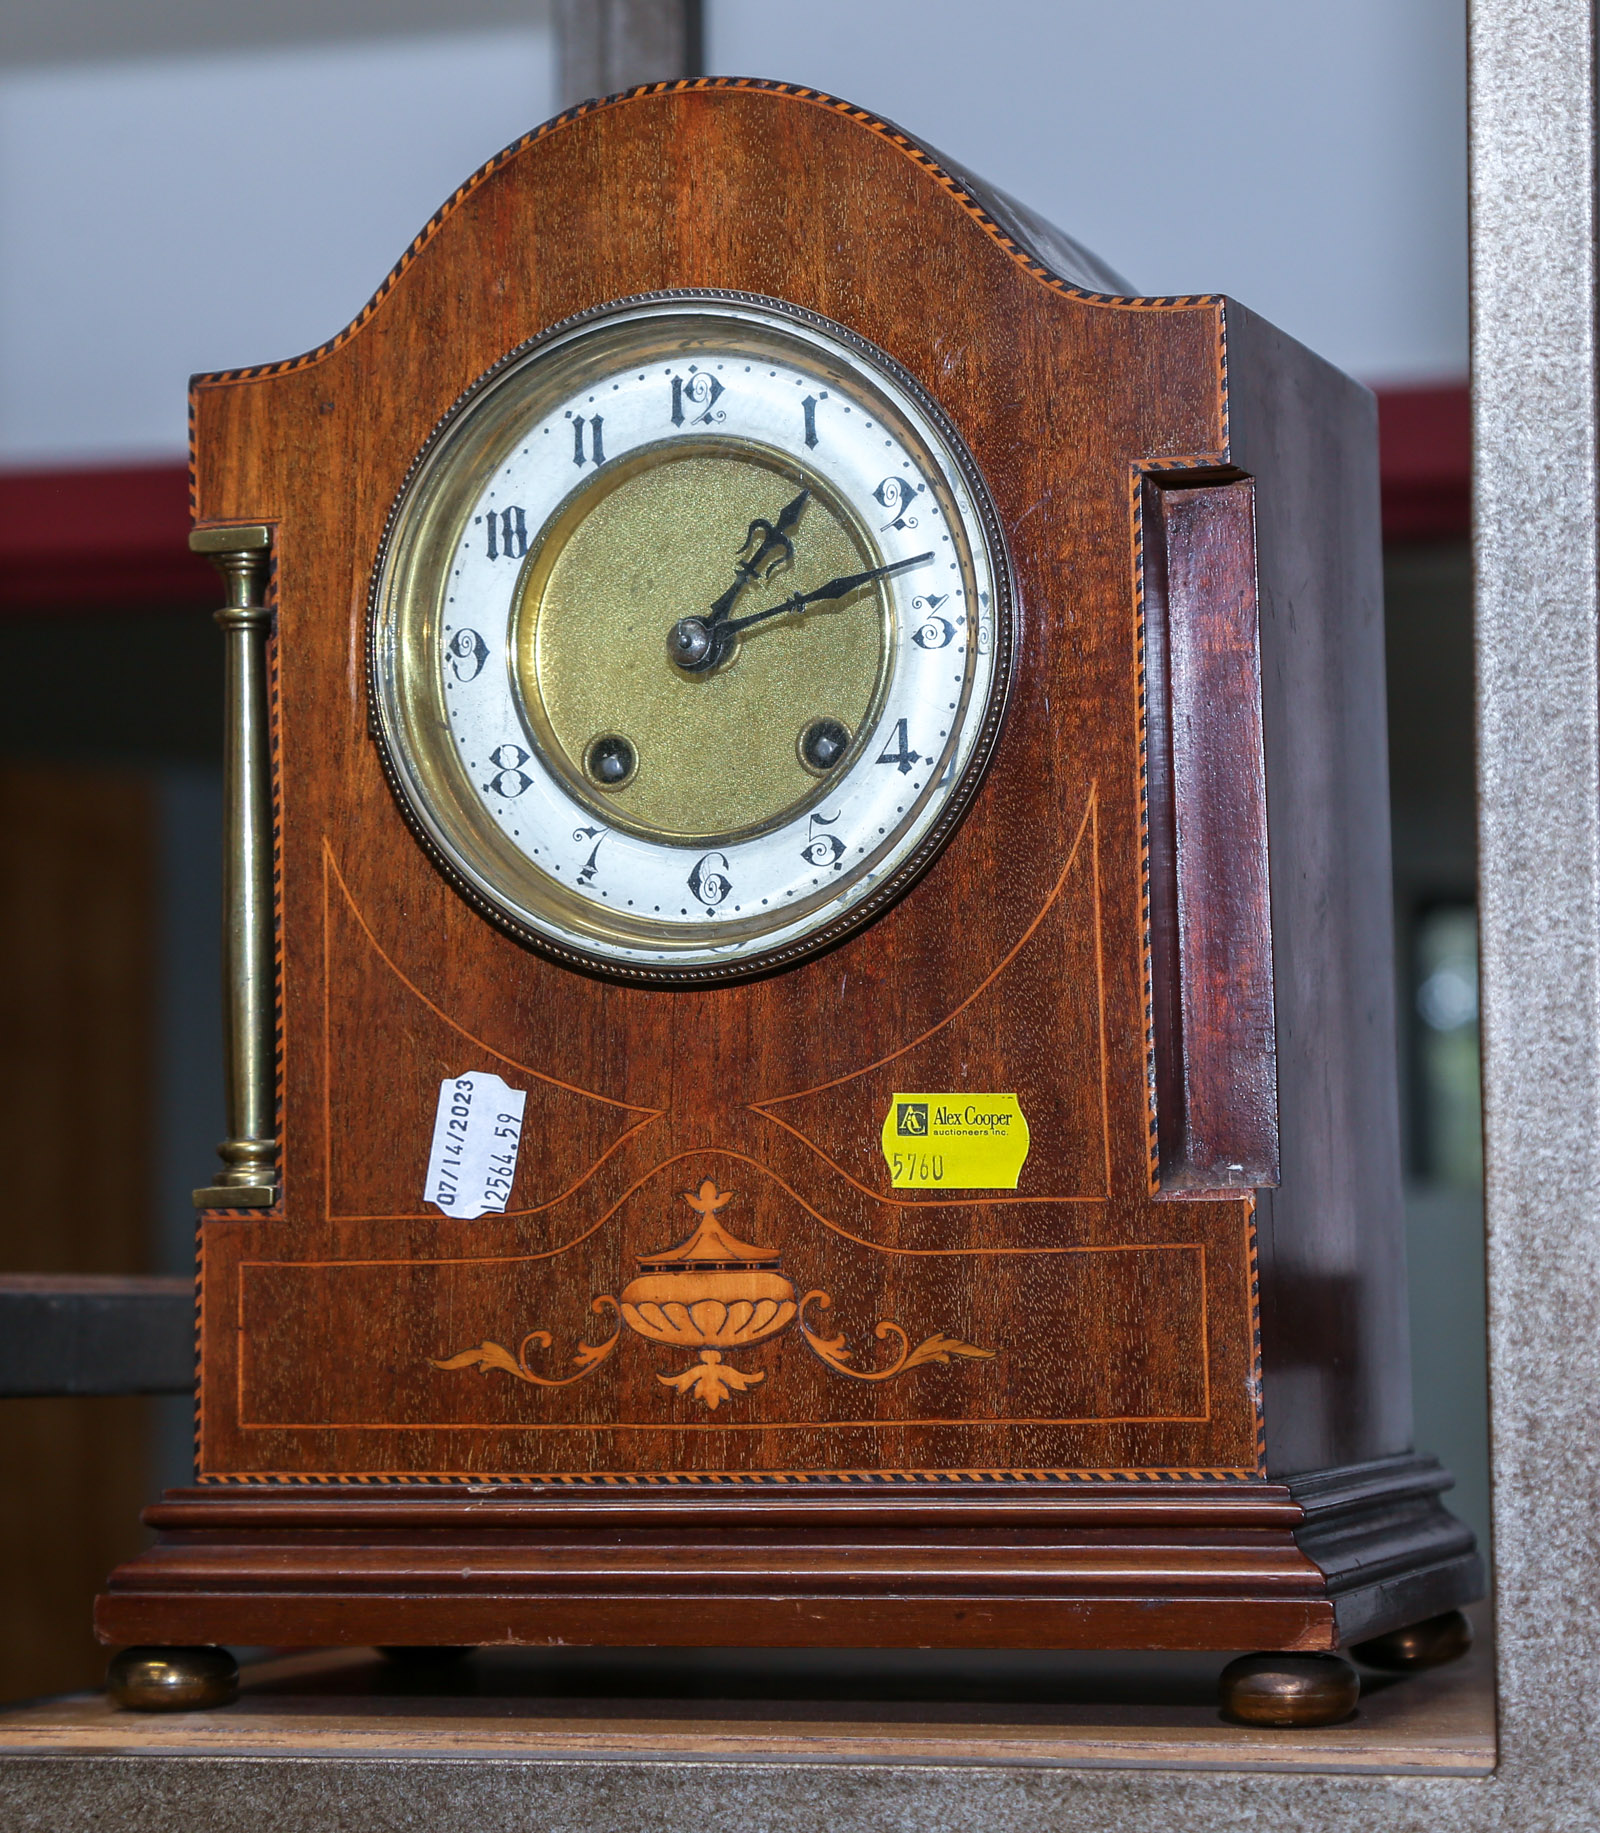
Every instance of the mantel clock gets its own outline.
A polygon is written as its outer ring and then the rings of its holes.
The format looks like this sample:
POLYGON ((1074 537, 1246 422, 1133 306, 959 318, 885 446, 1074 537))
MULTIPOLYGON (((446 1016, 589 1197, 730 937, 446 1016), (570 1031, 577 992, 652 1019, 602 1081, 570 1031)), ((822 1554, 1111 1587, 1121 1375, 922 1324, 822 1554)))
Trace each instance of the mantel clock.
POLYGON ((824 95, 771 83, 706 79, 586 105, 532 133, 461 186, 349 329, 305 358, 194 381, 194 539, 228 574, 230 1136, 201 1204, 198 1478, 149 1512, 157 1544, 113 1576, 98 1617, 107 1641, 162 1646, 169 1676, 201 1645, 554 1643, 1206 1648, 1260 1651, 1227 1685, 1234 1711, 1325 1717, 1349 1708, 1349 1645, 1419 1660, 1446 1651, 1481 1577, 1470 1536, 1439 1504, 1448 1476, 1411 1447, 1397 1143, 1374 413, 1370 395, 1227 298, 1142 298, 1059 232, 886 123, 824 95))

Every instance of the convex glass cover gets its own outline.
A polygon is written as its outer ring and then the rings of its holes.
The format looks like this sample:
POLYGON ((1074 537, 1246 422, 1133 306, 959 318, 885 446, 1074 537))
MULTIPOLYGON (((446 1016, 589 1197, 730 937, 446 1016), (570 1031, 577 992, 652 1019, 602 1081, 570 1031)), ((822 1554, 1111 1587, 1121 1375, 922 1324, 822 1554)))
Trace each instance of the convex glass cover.
POLYGON ((691 294, 625 301, 559 327, 494 368, 448 415, 417 461, 395 507, 373 585, 370 661, 377 734, 403 807, 435 858, 476 906, 529 941, 582 964, 656 982, 746 975, 822 945, 882 908, 932 858, 974 790, 999 728, 1011 653, 1009 592, 996 520, 980 477, 943 413, 879 350, 825 319, 744 295, 691 294))

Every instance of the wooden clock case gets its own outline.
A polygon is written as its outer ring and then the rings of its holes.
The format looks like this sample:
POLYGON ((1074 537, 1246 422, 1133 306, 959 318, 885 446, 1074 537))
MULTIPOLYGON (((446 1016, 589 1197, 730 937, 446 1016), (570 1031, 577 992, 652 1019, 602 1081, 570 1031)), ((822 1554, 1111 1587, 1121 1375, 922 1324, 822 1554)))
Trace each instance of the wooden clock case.
POLYGON ((270 649, 279 1156, 270 1206, 202 1214, 197 1482, 148 1511, 156 1545, 113 1575, 96 1623, 116 1643, 573 1643, 1333 1649, 1457 1607, 1482 1587, 1471 1536, 1439 1504, 1449 1476, 1412 1450, 1395 1081, 1374 403, 1368 393, 1230 299, 1114 297, 1079 283, 1047 232, 887 124, 830 97, 770 83, 711 80, 658 86, 572 111, 513 146, 461 186, 349 329, 305 358, 195 381, 193 497, 200 529, 266 524, 274 563, 270 649), (572 970, 502 933, 456 894, 407 831, 370 732, 365 659, 369 583, 394 497, 437 421, 481 372, 541 330, 611 299, 696 287, 774 296, 827 316, 888 350, 952 417, 995 497, 1014 574, 1017 648, 1008 714, 989 775, 944 853, 892 909, 819 957, 742 984, 658 991, 572 970), (719 1219, 825 1300, 786 1332, 724 1358, 750 1378, 713 1408, 674 1375, 694 1359, 626 1331, 600 1367, 580 1360, 612 1328, 598 1304, 691 1230, 685 1199, 709 1180, 732 1199, 719 1219), (1016 1091, 1033 1139, 1017 1190, 949 1196, 891 1189, 878 1135, 894 1092, 1016 1091), (454 1222, 420 1201, 439 1081, 476 1066, 529 1090, 525 1140, 508 1214, 454 1222), (502 1346, 501 1365, 439 1367, 483 1342, 502 1346))

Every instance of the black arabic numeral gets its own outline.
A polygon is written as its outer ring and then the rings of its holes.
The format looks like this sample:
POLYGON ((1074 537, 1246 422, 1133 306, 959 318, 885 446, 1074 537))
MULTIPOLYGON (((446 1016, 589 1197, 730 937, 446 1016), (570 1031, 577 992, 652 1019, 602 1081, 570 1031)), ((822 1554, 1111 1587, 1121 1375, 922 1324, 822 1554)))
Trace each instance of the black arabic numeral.
POLYGON ((687 380, 675 375, 672 379, 672 421, 675 426, 692 425, 707 425, 725 418, 724 412, 716 409, 716 402, 725 390, 723 384, 708 372, 692 372, 687 380))
POLYGON ((507 798, 513 798, 523 793, 534 780, 519 767, 528 760, 530 753, 514 743, 504 743, 490 753, 489 761, 497 767, 497 774, 483 787, 507 798))
POLYGON ((732 887, 726 874, 728 863, 726 856, 719 852, 712 852, 703 856, 696 864, 687 882, 690 890, 697 899, 709 907, 720 905, 730 894, 732 887))
POLYGON ((608 837, 608 831, 598 827, 589 826, 576 829, 572 837, 576 843, 593 838, 594 845, 575 880, 577 885, 584 886, 591 884, 596 874, 598 854, 604 839, 608 837))
POLYGON ((447 653, 452 671, 457 681, 465 683, 475 680, 481 672, 490 653, 488 645, 477 631, 463 627, 452 635, 447 645, 447 653))
POLYGON ((892 475, 883 479, 872 495, 891 518, 880 531, 905 530, 918 526, 918 518, 908 513, 916 494, 914 488, 902 478, 892 475))
POLYGON ((527 549, 527 532, 525 512, 521 506, 513 505, 497 513, 493 511, 474 517, 474 523, 485 525, 487 557, 491 562, 502 556, 519 559, 525 556, 527 549))
POLYGON ((935 650, 947 646, 953 638, 955 628, 950 621, 938 615, 943 604, 948 602, 949 594, 929 594, 926 598, 918 597, 912 600, 913 609, 926 613, 923 623, 913 633, 912 639, 923 650, 935 650))
POLYGON ((893 735, 897 745, 895 749, 886 748, 876 761, 881 764, 896 765, 902 774, 907 774, 920 759, 920 754, 910 748, 906 717, 901 717, 896 721, 893 735))
POLYGON ((839 819, 838 815, 830 817, 813 813, 808 820, 808 843, 802 850, 801 857, 809 864, 820 869, 837 868, 846 850, 845 844, 835 835, 817 833, 817 828, 831 826, 839 819))

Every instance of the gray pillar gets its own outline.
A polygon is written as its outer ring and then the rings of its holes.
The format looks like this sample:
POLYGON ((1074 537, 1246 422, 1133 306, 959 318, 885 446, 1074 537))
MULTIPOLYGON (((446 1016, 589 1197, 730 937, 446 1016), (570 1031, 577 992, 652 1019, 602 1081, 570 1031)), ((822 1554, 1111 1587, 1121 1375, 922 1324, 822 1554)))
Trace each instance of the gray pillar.
POLYGON ((591 98, 601 97, 641 84, 699 74, 702 54, 700 0, 556 0, 554 11, 557 41, 558 105, 564 109, 591 98))
POLYGON ((1590 0, 1478 0, 1471 10, 1474 436, 1479 665, 1481 897, 1493 1446, 1504 1779, 1553 1791, 1593 1789, 1596 1727, 1579 1703, 1593 1692, 1600 1619, 1600 1537, 1595 1527, 1595 1472, 1600 1469, 1600 674, 1598 668, 1594 20, 1590 0))

